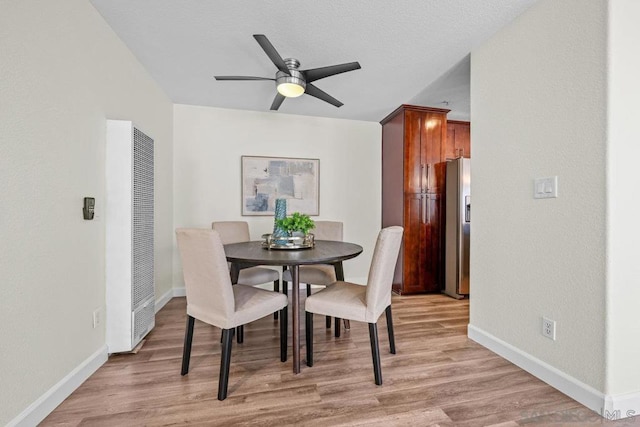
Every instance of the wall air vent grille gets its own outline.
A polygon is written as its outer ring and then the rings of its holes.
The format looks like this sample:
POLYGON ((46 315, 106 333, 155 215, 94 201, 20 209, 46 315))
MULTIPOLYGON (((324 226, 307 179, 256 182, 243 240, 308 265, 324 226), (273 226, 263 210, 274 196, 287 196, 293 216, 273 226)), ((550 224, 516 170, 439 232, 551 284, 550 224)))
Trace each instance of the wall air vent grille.
POLYGON ((134 128, 133 155, 133 224, 132 237, 133 241, 132 254, 132 310, 136 310, 149 296, 154 294, 154 149, 153 140, 138 129, 134 128))
POLYGON ((155 302, 153 296, 152 297, 143 302, 140 307, 133 312, 133 320, 132 318, 133 325, 132 340, 135 346, 137 345, 155 325, 155 302))

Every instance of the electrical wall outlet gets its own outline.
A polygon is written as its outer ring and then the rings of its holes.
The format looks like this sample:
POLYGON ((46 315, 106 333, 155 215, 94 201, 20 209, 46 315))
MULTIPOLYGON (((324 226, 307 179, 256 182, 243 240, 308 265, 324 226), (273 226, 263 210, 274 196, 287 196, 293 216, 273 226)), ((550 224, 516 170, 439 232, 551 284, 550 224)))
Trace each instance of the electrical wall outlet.
POLYGON ((545 317, 542 317, 542 335, 555 341, 556 339, 556 321, 550 319, 545 317))
POLYGON ((93 311, 93 327, 94 329, 101 325, 103 320, 103 315, 102 308, 99 308, 93 311))

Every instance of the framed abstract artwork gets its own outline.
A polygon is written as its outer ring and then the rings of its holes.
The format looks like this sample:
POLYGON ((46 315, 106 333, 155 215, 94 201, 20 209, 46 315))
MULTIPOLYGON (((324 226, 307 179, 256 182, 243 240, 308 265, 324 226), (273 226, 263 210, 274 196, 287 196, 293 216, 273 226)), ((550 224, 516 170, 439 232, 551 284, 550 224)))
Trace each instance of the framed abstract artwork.
POLYGON ((242 216, 274 215, 275 203, 276 199, 287 199, 287 213, 298 212, 309 215, 319 215, 319 159, 251 156, 241 156, 242 202, 242 216))

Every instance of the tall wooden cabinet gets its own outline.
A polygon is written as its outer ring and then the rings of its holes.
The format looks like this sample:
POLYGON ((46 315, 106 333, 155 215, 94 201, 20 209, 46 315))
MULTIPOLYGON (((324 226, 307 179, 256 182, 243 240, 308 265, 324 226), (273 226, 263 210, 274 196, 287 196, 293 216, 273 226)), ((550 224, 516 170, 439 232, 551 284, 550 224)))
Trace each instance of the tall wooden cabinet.
POLYGON ((433 292, 438 292, 443 282, 442 256, 444 220, 443 213, 445 168, 445 149, 447 145, 447 121, 446 116, 449 110, 407 105, 402 105, 381 121, 382 127, 382 226, 401 225, 405 229, 403 242, 395 272, 393 286, 394 291, 403 294, 433 292))

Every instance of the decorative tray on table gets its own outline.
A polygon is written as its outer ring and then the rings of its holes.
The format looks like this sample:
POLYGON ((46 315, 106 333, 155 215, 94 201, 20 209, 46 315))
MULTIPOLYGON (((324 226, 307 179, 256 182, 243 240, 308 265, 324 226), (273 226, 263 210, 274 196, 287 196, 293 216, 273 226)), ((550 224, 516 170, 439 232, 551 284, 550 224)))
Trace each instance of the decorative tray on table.
POLYGON ((262 234, 262 248, 270 250, 290 250, 309 249, 314 247, 314 235, 310 233, 304 236, 274 236, 271 234, 262 234))

